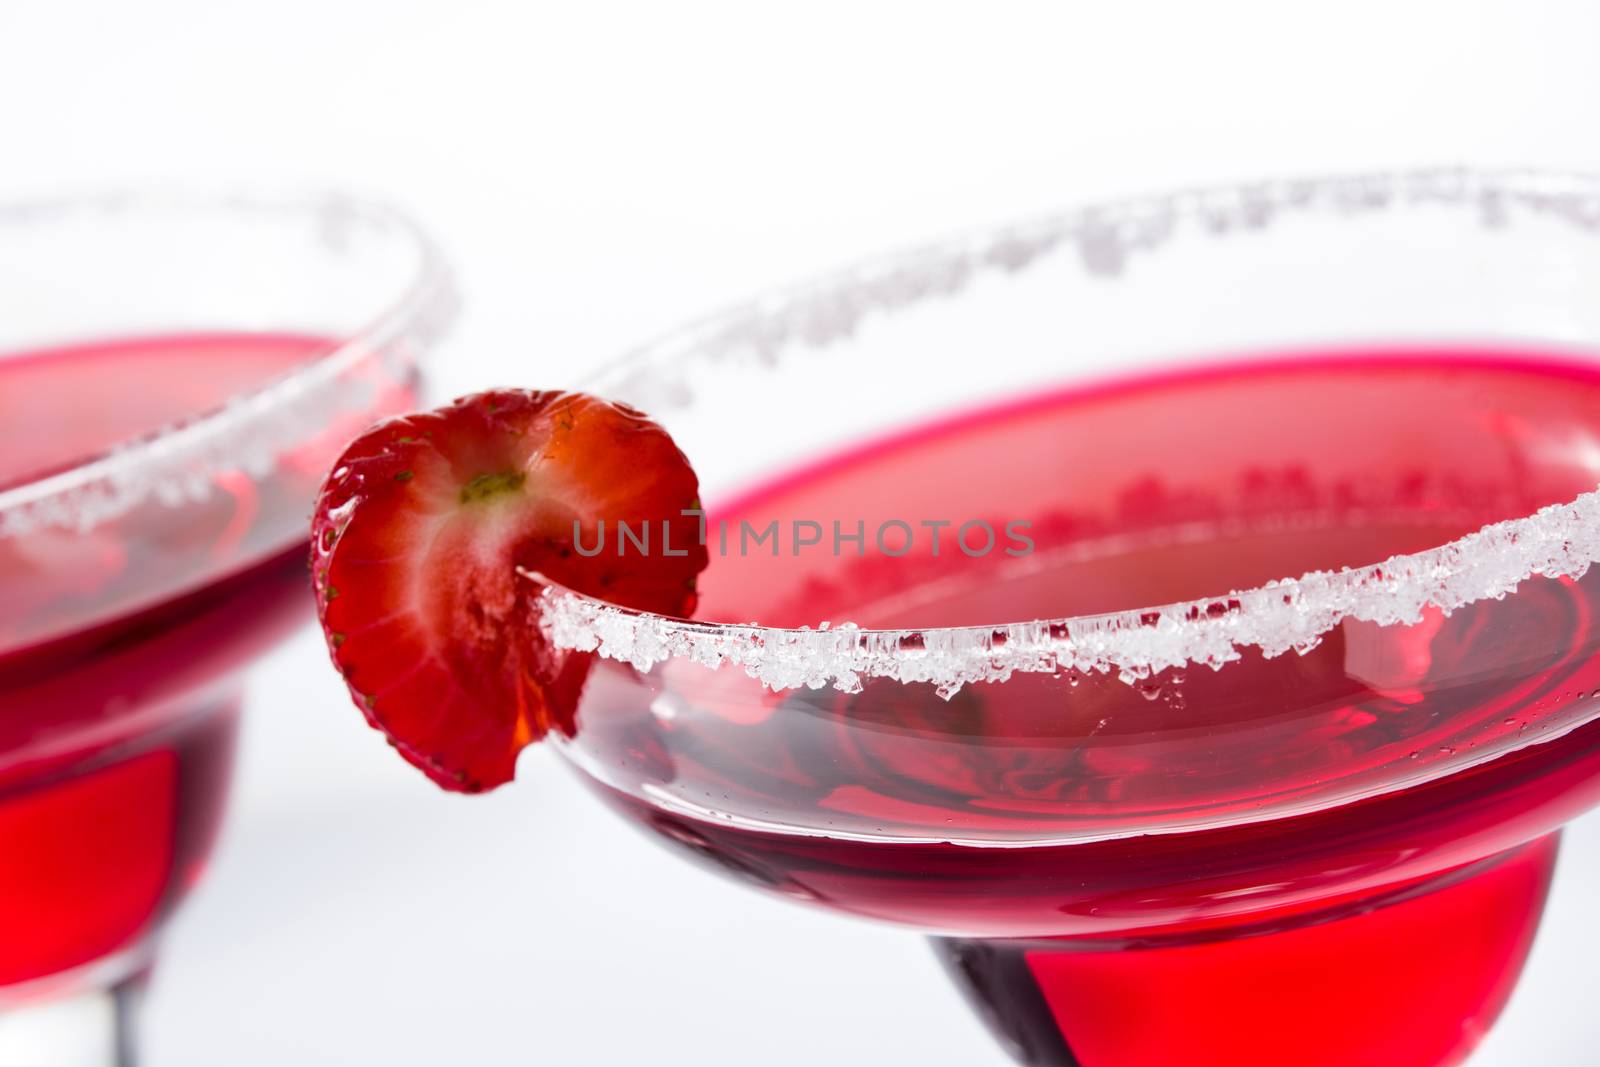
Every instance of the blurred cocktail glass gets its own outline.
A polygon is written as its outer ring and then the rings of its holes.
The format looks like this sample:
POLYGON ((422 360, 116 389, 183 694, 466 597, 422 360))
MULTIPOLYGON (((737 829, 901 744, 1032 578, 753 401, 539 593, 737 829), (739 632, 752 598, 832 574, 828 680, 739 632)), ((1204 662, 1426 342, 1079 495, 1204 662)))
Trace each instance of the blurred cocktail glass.
POLYGON ((306 521, 319 480, 347 437, 372 419, 414 404, 423 359, 454 312, 449 278, 432 244, 408 219, 387 208, 336 194, 258 195, 140 191, 0 205, 0 1061, 10 1064, 128 1064, 134 1056, 130 1009, 152 959, 159 928, 201 873, 218 826, 228 782, 245 668, 289 630, 308 621, 306 521))

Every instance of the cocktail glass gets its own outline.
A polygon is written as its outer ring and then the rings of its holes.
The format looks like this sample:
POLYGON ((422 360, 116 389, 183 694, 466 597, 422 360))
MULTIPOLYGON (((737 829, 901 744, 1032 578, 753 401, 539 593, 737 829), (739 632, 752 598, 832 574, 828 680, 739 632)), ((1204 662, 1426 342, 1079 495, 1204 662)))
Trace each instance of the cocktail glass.
MULTIPOLYGON (((564 754, 608 804, 684 856, 769 893, 930 933, 938 955, 1012 1057, 1027 1065, 1437 1065, 1464 1060, 1506 1002, 1537 928, 1562 824, 1600 798, 1600 535, 1600 180, 1550 174, 1446 169, 1243 184, 1104 204, 921 247, 745 303, 628 355, 587 385, 660 418, 701 473, 710 559, 696 622, 637 613, 547 583, 538 591, 548 638, 592 660, 564 754)), ((601 550, 649 554, 618 537, 601 550)))
POLYGON ((151 962, 158 930, 200 874, 218 825, 229 775, 244 668, 309 614, 305 521, 323 473, 348 436, 375 417, 414 405, 422 358, 453 313, 449 278, 429 240, 405 217, 385 207, 334 194, 271 196, 141 191, 0 206, 0 1004, 0 1063, 88 1065, 133 1061, 132 1008, 151 962))

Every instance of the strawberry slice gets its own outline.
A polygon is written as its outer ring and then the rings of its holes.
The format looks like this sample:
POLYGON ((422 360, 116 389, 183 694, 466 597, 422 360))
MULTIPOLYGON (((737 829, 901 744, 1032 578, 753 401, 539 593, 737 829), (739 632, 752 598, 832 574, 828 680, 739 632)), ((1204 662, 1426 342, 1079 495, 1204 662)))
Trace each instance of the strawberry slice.
POLYGON ((322 488, 312 527, 312 565, 319 612, 332 657, 367 719, 409 760, 447 790, 485 791, 513 779, 517 752, 555 728, 572 735, 576 697, 590 658, 550 648, 537 625, 537 585, 517 575, 521 566, 572 588, 632 608, 673 615, 691 614, 696 602, 695 580, 707 561, 696 516, 680 513, 698 507, 698 479, 666 431, 632 408, 575 393, 498 390, 465 397, 439 410, 385 420, 350 443, 322 488), (636 533, 648 523, 649 552, 630 542, 619 552, 618 521, 636 533), (575 521, 581 528, 585 554, 575 551, 575 521), (601 529, 606 535, 603 551, 593 553, 601 529), (664 522, 671 553, 662 551, 664 522))

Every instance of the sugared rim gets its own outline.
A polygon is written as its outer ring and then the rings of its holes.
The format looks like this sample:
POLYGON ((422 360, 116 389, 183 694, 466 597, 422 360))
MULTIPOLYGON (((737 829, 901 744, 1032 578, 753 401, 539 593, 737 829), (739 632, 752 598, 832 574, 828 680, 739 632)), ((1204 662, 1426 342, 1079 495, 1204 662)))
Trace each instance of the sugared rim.
POLYGON ((160 187, 0 203, 0 224, 32 224, 73 214, 172 211, 235 213, 292 211, 320 217, 331 225, 355 221, 376 222, 401 235, 415 250, 416 268, 392 299, 326 353, 261 386, 232 397, 222 406, 123 442, 68 469, 0 490, 0 540, 44 529, 86 530, 113 519, 152 497, 174 503, 206 494, 214 474, 239 469, 258 475, 270 467, 274 456, 326 425, 332 414, 359 407, 362 399, 342 376, 363 360, 412 338, 420 350, 447 326, 455 311, 456 298, 450 274, 434 241, 406 214, 385 204, 328 189, 273 194, 241 191, 198 192, 160 187))
MULTIPOLYGON (((1327 633, 1346 619, 1389 625, 1416 623, 1430 607, 1448 613, 1484 599, 1504 597, 1532 577, 1577 579, 1600 557, 1600 490, 1492 525, 1442 545, 1359 568, 1315 572, 1220 596, 1111 613, 990 625, 912 629, 864 629, 848 624, 793 628, 699 622, 626 609, 525 573, 540 585, 541 628, 556 647, 591 652, 646 670, 667 659, 686 658, 713 669, 732 663, 773 690, 826 687, 856 692, 866 677, 930 683, 946 698, 968 683, 1004 681, 1014 673, 1100 672, 1131 683, 1170 668, 1204 664, 1218 670, 1251 646, 1267 657, 1312 650, 1327 633)), ((729 310, 624 357, 596 379, 649 410, 654 400, 670 406, 688 399, 680 384, 653 364, 748 357, 770 361, 790 342, 848 334, 864 316, 957 291, 983 271, 1019 271, 1051 251, 1075 247, 1088 270, 1118 270, 1127 256, 1160 245, 1185 223, 1215 231, 1264 227, 1285 214, 1325 210, 1350 214, 1424 203, 1469 206, 1497 225, 1515 210, 1556 216, 1590 229, 1600 228, 1600 177, 1539 172, 1431 170, 1261 182, 1123 201, 1011 226, 876 260, 729 310)))

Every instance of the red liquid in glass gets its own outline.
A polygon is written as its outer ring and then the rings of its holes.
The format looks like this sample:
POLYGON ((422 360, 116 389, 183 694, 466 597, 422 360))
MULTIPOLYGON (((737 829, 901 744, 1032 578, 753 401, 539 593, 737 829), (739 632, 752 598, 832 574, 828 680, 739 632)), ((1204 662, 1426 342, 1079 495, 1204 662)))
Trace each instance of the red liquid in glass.
MULTIPOLYGON (((988 1021, 1022 1062, 1091 1067, 1433 1065, 1460 1062, 1502 1009, 1537 928, 1561 823, 1600 801, 1600 722, 1587 722, 1600 692, 1600 575, 1575 580, 1529 579, 1514 595, 1400 627, 1345 621, 1305 652, 1160 673, 1132 684, 1098 673, 1020 674, 939 699, 928 684, 869 680, 860 694, 804 690, 757 696, 736 671, 674 661, 653 685, 614 663, 596 662, 580 712, 577 747, 610 801, 677 849, 751 884, 841 911, 924 928, 988 1021)), ((796 625, 846 619, 868 626, 975 625, 1117 610, 1221 594, 1308 571, 1376 563, 1578 495, 1600 483, 1600 371, 1520 354, 1433 349, 1315 355, 1047 395, 905 433, 788 476, 714 513, 716 520, 904 520, 1029 519, 1037 552, 1024 560, 918 548, 902 557, 844 554, 712 556, 700 616, 796 625)))
MULTIPOLYGON (((0 540, 0 889, 0 987, 13 987, 138 951, 142 941, 196 880, 215 836, 232 761, 240 670, 307 615, 306 556, 297 536, 342 425, 281 460, 267 478, 224 472, 198 500, 150 501, 86 530, 43 528, 0 540)), ((0 488, 21 485, 93 457, 126 440, 207 411, 330 350, 327 340, 299 336, 206 334, 140 338, 0 357, 0 488)), ((409 383, 374 389, 374 411, 390 409, 409 398, 409 383)))

